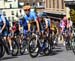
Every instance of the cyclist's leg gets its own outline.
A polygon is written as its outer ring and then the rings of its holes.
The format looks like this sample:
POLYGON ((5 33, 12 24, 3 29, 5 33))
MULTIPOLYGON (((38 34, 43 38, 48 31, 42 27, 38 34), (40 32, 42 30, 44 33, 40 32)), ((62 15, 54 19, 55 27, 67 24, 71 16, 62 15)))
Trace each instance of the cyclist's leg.
POLYGON ((3 31, 4 40, 7 41, 8 41, 8 42, 10 46, 10 50, 12 50, 12 46, 11 39, 8 35, 10 33, 7 31, 3 31))
POLYGON ((65 45, 65 28, 62 27, 62 30, 61 33, 63 41, 62 39, 63 42, 64 47, 65 45))
POLYGON ((73 36, 73 32, 71 28, 69 29, 69 33, 70 43, 72 40, 73 36))
POLYGON ((10 35, 9 37, 9 34, 7 38, 10 46, 10 50, 12 50, 12 41, 10 35))

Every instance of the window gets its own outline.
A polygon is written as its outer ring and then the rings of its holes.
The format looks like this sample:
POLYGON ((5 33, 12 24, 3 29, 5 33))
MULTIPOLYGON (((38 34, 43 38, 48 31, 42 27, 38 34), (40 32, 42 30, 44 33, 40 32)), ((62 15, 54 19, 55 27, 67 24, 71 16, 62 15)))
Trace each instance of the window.
POLYGON ((48 3, 47 5, 48 0, 46 0, 46 8, 48 8, 48 3))
POLYGON ((19 12, 22 13, 22 10, 20 8, 19 12))
POLYGON ((42 6, 42 2, 39 2, 39 5, 42 6))
POLYGON ((35 1, 34 3, 33 1, 32 6, 36 6, 35 1))
POLYGON ((11 20, 9 16, 8 18, 9 22, 11 20))
POLYGON ((55 0, 53 0, 53 8, 55 8, 55 0))
POLYGON ((18 12, 16 12, 16 17, 18 17, 18 12))
POLYGON ((59 8, 59 0, 57 0, 57 8, 59 8))
POLYGON ((12 4, 10 4, 10 8, 12 8, 12 4))
POLYGON ((47 6, 49 2, 49 8, 51 8, 51 0, 50 0, 47 2, 47 6))
POLYGON ((15 1, 17 0, 5 0, 3 1, 10 2, 15 1))
POLYGON ((5 10, 4 12, 3 10, 3 15, 6 16, 5 10))
POLYGON ((42 0, 43 3, 45 0, 42 0))
POLYGON ((14 11, 11 11, 11 14, 14 15, 14 11))
POLYGON ((6 2, 9 0, 4 0, 6 2))
POLYGON ((22 8, 24 6, 24 2, 19 2, 18 5, 19 8, 22 8))
POLYGON ((64 0, 61 1, 62 9, 64 9, 64 0))
POLYGON ((12 21, 14 21, 14 17, 12 17, 12 21))

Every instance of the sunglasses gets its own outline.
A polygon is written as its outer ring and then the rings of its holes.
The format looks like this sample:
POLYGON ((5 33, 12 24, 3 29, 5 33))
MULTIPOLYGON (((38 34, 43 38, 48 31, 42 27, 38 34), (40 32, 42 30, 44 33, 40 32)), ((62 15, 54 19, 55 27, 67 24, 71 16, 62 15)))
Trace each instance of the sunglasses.
POLYGON ((23 11, 30 11, 30 9, 26 9, 23 11))

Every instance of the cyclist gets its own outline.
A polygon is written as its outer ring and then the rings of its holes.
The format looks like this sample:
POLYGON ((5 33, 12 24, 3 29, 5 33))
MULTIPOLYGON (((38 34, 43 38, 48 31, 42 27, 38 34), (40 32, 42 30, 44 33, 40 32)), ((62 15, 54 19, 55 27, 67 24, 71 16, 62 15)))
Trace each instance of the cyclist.
POLYGON ((51 22, 50 29, 54 35, 55 33, 56 35, 57 29, 56 25, 53 19, 51 22))
MULTIPOLYGON (((39 24, 37 20, 37 16, 35 12, 33 11, 31 11, 31 7, 28 3, 27 5, 23 7, 24 12, 25 10, 25 14, 22 19, 21 17, 20 19, 19 23, 20 21, 19 28, 20 30, 23 26, 23 31, 24 35, 26 35, 28 34, 26 33, 31 31, 31 27, 35 28, 35 25, 37 29, 34 30, 38 32, 39 32, 39 24)), ((22 41, 21 39, 20 42, 22 41)))
POLYGON ((28 27, 28 31, 31 31, 31 27, 33 23, 34 24, 35 22, 38 33, 39 31, 39 24, 37 20, 37 16, 35 12, 30 11, 31 9, 31 7, 28 3, 27 5, 22 8, 24 9, 25 13, 24 20, 25 18, 24 23, 25 21, 28 27))
POLYGON ((69 17, 67 23, 67 29, 68 27, 70 31, 71 30, 72 32, 72 27, 73 23, 69 17))
POLYGON ((70 35, 69 34, 68 24, 68 20, 66 16, 65 16, 62 21, 61 23, 62 27, 62 33, 64 41, 64 47, 65 45, 65 44, 66 40, 65 42, 66 36, 70 35))
POLYGON ((51 21, 49 16, 48 15, 45 19, 46 23, 46 28, 47 28, 51 29, 50 28, 51 21))
POLYGON ((40 30, 42 31, 43 29, 43 31, 47 29, 48 28, 48 24, 47 19, 41 16, 39 16, 40 20, 39 18, 40 23, 39 21, 40 30))
POLYGON ((68 20, 66 16, 65 16, 62 21, 61 23, 62 27, 62 32, 65 32, 67 29, 67 22, 68 20))
POLYGON ((16 36, 19 35, 19 25, 17 21, 15 21, 14 23, 13 21, 13 25, 12 29, 14 33, 16 36))
POLYGON ((10 37, 8 36, 9 32, 9 26, 6 25, 8 24, 6 20, 7 20, 1 13, 0 15, 0 32, 2 35, 5 41, 8 41, 6 40, 7 38, 10 46, 10 53, 12 50, 12 46, 10 37))
POLYGON ((71 18, 68 18, 67 27, 69 30, 70 39, 72 39, 73 35, 72 28, 73 28, 72 24, 73 26, 73 21, 72 23, 71 18))

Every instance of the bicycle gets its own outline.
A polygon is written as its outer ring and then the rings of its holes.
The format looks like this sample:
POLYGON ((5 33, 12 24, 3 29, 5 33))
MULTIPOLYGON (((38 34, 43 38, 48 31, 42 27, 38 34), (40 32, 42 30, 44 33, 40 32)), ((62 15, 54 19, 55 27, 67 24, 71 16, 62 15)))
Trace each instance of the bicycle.
POLYGON ((46 31, 42 32, 44 31, 40 32, 40 34, 38 33, 39 34, 32 32, 31 36, 32 34, 32 38, 30 39, 29 46, 29 53, 31 57, 37 57, 39 55, 37 54, 45 55, 49 55, 49 50, 50 52, 49 47, 49 42, 47 33, 44 32, 46 31))
POLYGON ((10 50, 8 41, 6 41, 7 39, 7 37, 5 41, 3 37, 0 33, 0 44, 1 52, 0 50, 1 55, 0 53, 0 58, 2 58, 4 56, 5 52, 9 55, 16 56, 18 55, 18 44, 14 38, 12 38, 12 47, 13 49, 11 53, 10 50))
POLYGON ((64 37, 66 48, 67 52, 69 50, 71 50, 71 41, 70 37, 69 33, 70 35, 68 28, 64 33, 64 37))
POLYGON ((71 48, 74 54, 75 54, 75 32, 74 34, 75 30, 72 31, 74 31, 73 34, 72 40, 71 43, 71 48))

